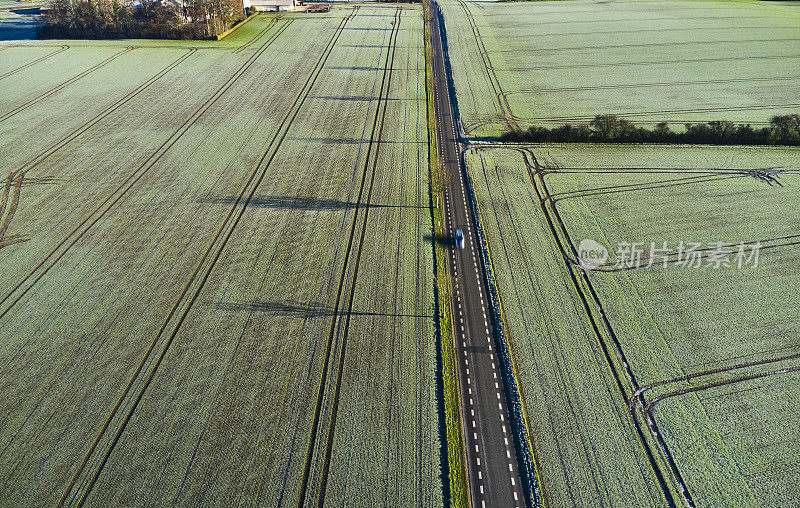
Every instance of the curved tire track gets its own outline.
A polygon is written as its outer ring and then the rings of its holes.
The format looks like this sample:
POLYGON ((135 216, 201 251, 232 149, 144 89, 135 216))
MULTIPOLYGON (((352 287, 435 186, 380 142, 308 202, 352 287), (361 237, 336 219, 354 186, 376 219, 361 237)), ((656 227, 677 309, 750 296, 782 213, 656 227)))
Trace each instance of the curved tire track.
MULTIPOLYGON (((614 379, 618 392, 624 403, 628 403, 623 377, 627 380, 635 394, 639 385, 598 298, 585 271, 579 271, 580 275, 576 275, 572 265, 567 261, 568 255, 562 237, 562 233, 571 250, 575 250, 564 225, 556 208, 551 212, 545 204, 549 195, 541 170, 546 169, 539 165, 533 153, 527 149, 518 149, 524 159, 528 175, 553 238, 564 259, 565 267, 576 291, 614 379), (617 363, 613 360, 609 349, 612 349, 622 367, 624 375, 620 373, 617 363), (610 346, 601 331, 601 326, 609 331, 611 341, 610 346), (596 308, 601 318, 601 323, 597 322, 592 307, 596 308), (588 288, 589 298, 583 289, 581 282, 588 288)), ((637 419, 631 416, 630 421, 666 501, 669 506, 676 506, 675 500, 647 439, 637 419)), ((661 451, 680 490, 684 502, 689 506, 694 506, 693 500, 661 434, 657 430, 653 423, 649 428, 655 436, 661 451)), ((577 259, 577 251, 571 254, 577 259)))

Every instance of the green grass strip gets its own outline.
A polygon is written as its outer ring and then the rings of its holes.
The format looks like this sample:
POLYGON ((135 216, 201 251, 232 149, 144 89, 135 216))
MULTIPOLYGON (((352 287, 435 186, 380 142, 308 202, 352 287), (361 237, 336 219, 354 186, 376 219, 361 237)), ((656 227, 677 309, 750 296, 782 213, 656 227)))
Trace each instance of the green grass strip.
POLYGON ((255 12, 241 21, 235 24, 230 28, 215 36, 216 41, 219 41, 226 37, 255 17, 260 13, 255 12))

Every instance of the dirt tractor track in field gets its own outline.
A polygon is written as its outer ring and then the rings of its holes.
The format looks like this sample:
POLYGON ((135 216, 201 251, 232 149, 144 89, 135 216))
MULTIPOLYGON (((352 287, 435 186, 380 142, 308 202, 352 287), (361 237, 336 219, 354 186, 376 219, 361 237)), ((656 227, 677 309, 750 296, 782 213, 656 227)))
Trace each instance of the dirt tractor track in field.
MULTIPOLYGON (((138 49, 149 47, 136 45, 127 47, 72 77, 37 95, 20 105, 0 115, 0 123, 58 92, 110 63, 122 55, 138 49)), ((231 50, 234 55, 246 50, 256 43, 280 21, 282 17, 278 16, 270 20, 268 24, 253 37, 238 47, 231 50)), ((66 50, 69 46, 64 46, 65 49, 58 50, 1 75, 0 79, 20 71, 66 50)), ((151 79, 154 81, 170 70, 185 59, 190 54, 200 49, 219 49, 213 48, 186 47, 187 54, 180 58, 180 62, 173 62, 151 79)), ((126 95, 119 103, 115 103, 112 107, 120 105, 130 99, 131 95, 126 95)), ((144 89, 137 88, 132 94, 136 95, 144 89)), ((149 86, 153 82, 148 80, 145 85, 149 86)), ((282 25, 285 26, 292 21, 290 20, 282 25)), ((90 122, 98 118, 94 117, 90 122)), ((229 48, 221 48, 227 50, 229 48)), ((9 46, 4 46, 3 49, 9 46)))
MULTIPOLYGON (((637 402, 643 402, 640 396, 647 391, 659 387, 668 385, 673 383, 688 382, 700 377, 704 377, 746 368, 754 366, 768 365, 780 362, 800 359, 800 353, 799 353, 779 357, 742 363, 726 367, 706 370, 670 379, 650 383, 638 389, 631 398, 629 409, 633 412, 634 406, 637 402)), ((781 369, 761 374, 755 374, 751 377, 741 376, 737 378, 723 381, 725 384, 762 377, 776 373, 781 369)), ((682 390, 677 390, 657 397, 660 401, 667 396, 676 395, 682 390)), ((647 406, 652 403, 648 401, 643 405, 647 406)), ((699 386, 690 388, 703 388, 699 386)), ((720 384, 716 384, 713 386, 720 386, 720 384)), ((703 386, 710 387, 710 384, 703 386)))
POLYGON ((67 45, 63 45, 59 47, 58 45, 59 49, 16 68, 12 70, 8 71, 3 74, 0 74, 0 80, 4 79, 12 75, 36 64, 46 60, 58 54, 68 50, 71 47, 67 45))
MULTIPOLYGON (((693 499, 659 430, 652 413, 657 403, 672 397, 716 387, 782 374, 800 371, 796 361, 800 358, 800 353, 739 363, 735 365, 707 370, 640 386, 604 310, 603 305, 593 287, 587 271, 579 266, 577 250, 557 209, 557 200, 591 195, 649 189, 714 181, 720 179, 753 177, 756 170, 735 168, 718 170, 675 168, 616 168, 600 171, 565 168, 550 164, 540 164, 530 149, 518 149, 524 159, 528 175, 538 198, 538 206, 545 216, 547 223, 597 338, 621 396, 628 407, 630 419, 649 458, 670 505, 674 503, 652 452, 650 442, 642 433, 639 419, 643 418, 656 442, 686 503, 690 506, 694 505, 693 499), (545 175, 561 173, 577 173, 685 174, 695 172, 699 174, 674 179, 642 184, 622 185, 551 194, 545 182, 545 175), (785 364, 767 371, 739 373, 743 369, 773 365, 779 363, 785 364), (644 395, 657 388, 663 391, 649 398, 644 395), (608 351, 613 350, 615 358, 608 351), (624 377, 629 383, 622 383, 624 377), (720 378, 724 374, 732 375, 720 378)), ((783 248, 800 244, 800 235, 788 235, 783 237, 762 239, 745 245, 764 244, 760 249, 783 248)), ((600 265, 597 270, 608 272, 627 269, 600 265)), ((775 168, 769 168, 770 174, 795 174, 795 169, 775 172, 775 168)), ((671 264, 679 254, 674 252, 669 254, 671 264)), ((647 267, 633 267, 632 269, 647 269, 647 267)))
POLYGON ((269 31, 277 22, 281 20, 281 16, 277 16, 269 20, 266 26, 253 37, 252 38, 233 50, 233 54, 239 53, 247 49, 255 43, 269 31))
POLYGON ((563 92, 604 90, 636 89, 654 87, 677 86, 684 86, 700 84, 718 84, 758 82, 787 81, 793 82, 800 79, 800 76, 794 75, 789 76, 753 78, 734 78, 686 81, 672 81, 640 83, 609 84, 604 85, 581 86, 529 88, 508 92, 506 94, 525 93, 540 93, 563 92))
MULTIPOLYGON (((155 336, 140 363, 96 437, 92 445, 59 500, 59 507, 71 502, 81 506, 85 503, 104 466, 125 429, 173 341, 211 274, 227 243, 233 234, 257 188, 264 178, 268 169, 305 101, 346 21, 351 18, 344 18, 337 28, 328 45, 284 116, 279 126, 243 188, 236 199, 174 305, 155 336), (161 348, 148 373, 141 381, 141 385, 135 394, 131 393, 133 386, 143 373, 144 367, 160 342, 161 348), (108 436, 102 448, 97 449, 116 419, 116 430, 112 436, 108 436), (121 407, 128 399, 128 410, 123 414, 119 414, 121 407), (91 460, 95 465, 93 471, 86 468, 91 460)), ((255 52, 173 135, 162 147, 168 148, 220 97, 243 75, 252 64, 286 28, 287 22, 255 52)), ((166 151, 159 149, 153 163, 166 151)))
POLYGON ((25 175, 24 172, 12 172, 3 182, 2 198, 0 198, 0 248, 24 240, 17 235, 6 237, 7 230, 18 206, 21 189, 25 175))
POLYGON ((121 56, 136 49, 137 48, 131 46, 120 51, 74 76, 68 79, 46 91, 39 94, 33 98, 0 116, 0 122, 7 120, 20 112, 45 99, 58 92, 66 87, 99 69, 121 56))
MULTIPOLYGON (((496 98, 500 114, 509 128, 513 130, 520 130, 518 122, 520 119, 514 115, 507 99, 507 95, 502 86, 496 74, 485 46, 482 37, 472 14, 467 5, 463 0, 458 0, 468 20, 488 78, 496 98)), ((468 130, 474 127, 469 125, 468 130)))
MULTIPOLYGON (((186 52, 160 70, 141 84, 96 115, 89 119, 62 138, 49 146, 18 168, 18 171, 27 171, 35 167, 73 141, 100 121, 107 117, 139 95, 160 79, 179 66, 198 51, 197 47, 186 48, 186 52)), ((277 19, 270 21, 267 26, 247 42, 237 48, 232 52, 236 53, 245 49, 261 38, 277 23, 277 19)), ((51 90, 6 114, 10 116, 17 113, 20 108, 28 106, 44 97, 51 95, 51 90)), ((282 25, 277 32, 270 37, 268 44, 272 43, 287 27, 291 23, 290 19, 282 25)), ((59 91, 62 87, 74 82, 78 76, 58 86, 59 91)), ((96 66, 82 73, 83 75, 98 68, 96 66)), ((103 65, 111 60, 106 60, 96 65, 103 65)), ((123 53, 119 53, 111 57, 115 58, 123 53)), ((1 122, 7 116, 3 115, 0 119, 1 122)), ((195 114, 201 109, 195 110, 195 114)))
MULTIPOLYGON (((126 194, 185 133, 222 96, 285 29, 285 24, 249 58, 201 105, 154 151, 150 154, 146 160, 130 173, 118 187, 110 194, 63 239, 10 290, 0 300, 0 320, 54 264, 126 194)), ((74 139, 100 120, 140 93, 148 86, 174 68, 193 52, 189 51, 131 93, 86 123, 27 163, 24 168, 33 167, 74 139)))
POLYGON ((22 187, 33 184, 45 184, 52 183, 56 180, 50 177, 30 178, 26 178, 26 171, 21 170, 11 172, 5 179, 0 181, 0 185, 2 185, 2 197, 0 197, 0 248, 5 247, 9 245, 26 241, 28 238, 23 235, 7 235, 9 227, 18 207, 21 193, 22 187))
MULTIPOLYGON (((729 179, 754 178, 764 181, 770 185, 781 185, 777 177, 782 174, 797 174, 798 170, 787 170, 776 168, 751 169, 747 168, 709 169, 679 168, 637 168, 633 169, 615 168, 600 170, 584 170, 577 168, 552 167, 546 163, 543 167, 540 163, 539 172, 542 176, 553 173, 566 174, 610 174, 614 173, 633 174, 647 174, 660 175, 665 174, 682 175, 697 173, 696 175, 634 184, 615 185, 548 194, 541 201, 540 206, 549 205, 552 209, 556 209, 559 201, 584 197, 664 188, 705 183, 729 179)), ((760 250, 768 250, 777 248, 794 246, 800 244, 800 234, 771 238, 764 238, 742 242, 741 247, 753 247, 758 245, 760 250)), ((592 268, 593 271, 606 272, 624 271, 650 268, 650 266, 617 266, 613 263, 605 263, 592 268)), ((680 263, 681 252, 674 251, 663 255, 665 265, 680 263)), ((580 267, 580 260, 568 252, 562 252, 563 257, 573 265, 580 267)), ((695 250, 693 251, 704 254, 713 251, 713 246, 695 250)), ((570 251, 576 251, 570 239, 570 251)))
MULTIPOLYGON (((551 210, 544 204, 549 194, 541 171, 548 169, 539 165, 532 151, 525 149, 519 149, 525 162, 530 180, 539 201, 538 205, 545 217, 548 227, 559 250, 564 257, 564 264, 580 300, 612 374, 619 394, 626 403, 629 399, 627 392, 635 393, 639 385, 615 334, 602 308, 602 304, 593 289, 585 271, 575 269, 573 264, 567 261, 567 248, 571 250, 573 256, 577 259, 577 252, 571 244, 567 247, 561 237, 570 238, 556 208, 551 210), (598 310, 600 318, 598 323, 593 307, 598 310), (601 329, 608 331, 608 339, 601 329), (618 361, 612 360, 612 354, 616 356, 618 361)), ((630 420, 667 503, 671 506, 677 505, 674 497, 648 438, 643 432, 637 419, 631 416, 630 420)), ((650 427, 651 434, 655 435, 659 447, 686 504, 694 506, 693 500, 661 435, 654 422, 650 427)))
MULTIPOLYGON (((0 301, 0 305, 5 305, 0 312, 0 319, 38 282, 91 227, 95 225, 178 140, 245 72, 252 64, 286 28, 287 23, 259 47, 257 51, 240 66, 236 72, 232 75, 200 106, 149 156, 147 160, 133 171, 114 191, 62 240, 7 293, 0 301)), ((58 142, 52 145, 24 165, 25 171, 35 166, 84 132, 89 128, 140 93, 154 82, 173 69, 194 53, 192 48, 134 90, 58 142)), ((79 469, 79 473, 86 466, 89 456, 93 452, 124 397, 124 394, 104 426, 90 452, 79 469)), ((154 341, 125 391, 126 395, 157 341, 154 341)), ((232 207, 231 216, 238 203, 232 207)), ((73 487, 71 483, 65 494, 73 487)), ((66 501, 63 497, 60 504, 66 501)), ((83 501, 88 490, 84 494, 83 501)))
POLYGON ((697 378, 730 372, 755 366, 768 365, 775 363, 800 359, 800 353, 764 360, 748 362, 728 367, 713 369, 667 380, 651 383, 637 390, 629 403, 629 407, 632 413, 637 403, 641 405, 646 416, 651 418, 654 405, 663 400, 676 396, 722 386, 758 379, 775 375, 800 371, 800 365, 792 365, 765 372, 738 375, 732 378, 706 382, 698 385, 692 385, 655 396, 649 399, 643 397, 644 392, 653 388, 681 382, 692 382, 697 378))
POLYGON ((19 171, 23 170, 27 171, 37 166, 43 161, 57 152, 73 141, 101 120, 105 118, 130 101, 183 62, 195 52, 194 48, 189 50, 131 91, 99 113, 91 118, 59 140, 47 147, 20 167, 19 171))
POLYGON ((401 9, 397 8, 395 15, 384 65, 381 85, 361 177, 360 186, 343 261, 323 362, 323 368, 318 389, 314 417, 308 444, 298 500, 298 506, 305 506, 309 491, 309 482, 315 447, 320 437, 321 414, 327 388, 326 380, 334 351, 339 350, 328 428, 326 436, 322 469, 316 500, 317 507, 324 504, 329 468, 333 446, 339 400, 347 348, 347 340, 354 300, 357 278, 366 231, 371 202, 372 192, 378 165, 378 160, 389 97, 397 38, 399 31, 401 9), (359 217, 359 212, 363 205, 363 213, 350 286, 346 304, 346 311, 339 313, 339 309, 342 298, 359 217), (340 344, 334 348, 334 340, 337 334, 337 322, 342 330, 340 344), (364 199, 364 194, 369 172, 369 185, 364 199))

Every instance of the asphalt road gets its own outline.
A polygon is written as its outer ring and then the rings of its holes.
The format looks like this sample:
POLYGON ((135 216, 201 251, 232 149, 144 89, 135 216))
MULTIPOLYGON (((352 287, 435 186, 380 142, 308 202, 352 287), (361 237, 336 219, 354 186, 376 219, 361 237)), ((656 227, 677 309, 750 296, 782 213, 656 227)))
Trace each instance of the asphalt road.
POLYGON ((476 507, 521 506, 525 504, 515 448, 499 364, 494 348, 492 323, 488 316, 489 304, 470 210, 466 201, 462 166, 462 150, 456 130, 456 122, 446 70, 437 4, 432 3, 431 44, 433 51, 433 73, 440 157, 448 167, 450 178, 448 189, 444 193, 445 230, 449 240, 445 248, 447 269, 452 281, 452 312, 458 362, 462 423, 471 504, 476 507), (457 248, 452 240, 459 227, 464 233, 464 249, 457 248))

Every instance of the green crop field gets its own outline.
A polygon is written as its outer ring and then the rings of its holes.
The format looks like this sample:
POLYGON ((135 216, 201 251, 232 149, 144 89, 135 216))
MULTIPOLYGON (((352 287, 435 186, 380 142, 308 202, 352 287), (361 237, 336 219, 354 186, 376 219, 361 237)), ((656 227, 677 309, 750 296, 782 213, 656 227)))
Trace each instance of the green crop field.
POLYGON ((585 0, 499 3, 482 1, 446 0, 441 2, 447 30, 449 50, 464 134, 477 137, 496 136, 511 128, 586 123, 598 114, 618 114, 647 127, 661 121, 671 122, 673 130, 680 130, 685 122, 726 120, 757 125, 769 122, 772 115, 800 112, 798 80, 800 29, 800 11, 795 2, 743 1, 668 1, 598 2, 585 0))
POLYGON ((303 491, 307 503, 345 504, 425 506, 442 504, 441 438, 437 417, 433 250, 431 244, 423 23, 419 6, 342 6, 325 15, 261 15, 221 42, 107 41, 45 41, 0 47, 0 438, 0 505, 231 505, 296 506, 303 491))
POLYGON ((555 504, 660 505, 659 475, 680 505, 682 484, 696 506, 750 505, 787 506, 800 495, 795 477, 800 466, 797 383, 800 376, 800 328, 796 320, 798 274, 800 152, 794 149, 690 147, 536 145, 528 147, 471 150, 469 160, 526 404, 546 499, 555 504), (578 266, 586 257, 579 248, 584 239, 596 241, 611 253, 605 263, 578 266), (681 242, 700 244, 699 267, 678 258, 681 242), (632 263, 628 244, 643 248, 642 263, 632 263), (738 258, 738 246, 743 244, 746 257, 738 258))

